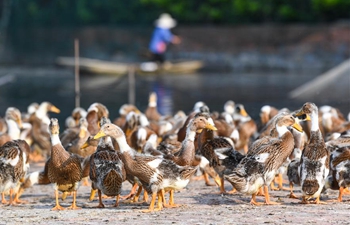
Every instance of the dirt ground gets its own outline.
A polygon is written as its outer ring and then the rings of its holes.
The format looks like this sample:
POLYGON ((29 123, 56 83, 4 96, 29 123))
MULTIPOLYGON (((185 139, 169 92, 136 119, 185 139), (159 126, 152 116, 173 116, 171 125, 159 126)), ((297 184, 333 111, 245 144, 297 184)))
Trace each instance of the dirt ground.
MULTIPOLYGON (((280 205, 268 206, 253 206, 249 204, 250 196, 240 194, 222 195, 218 194, 219 189, 215 186, 206 186, 203 180, 191 181, 185 189, 175 193, 175 203, 183 205, 177 208, 164 209, 158 212, 144 213, 139 211, 148 208, 148 204, 132 204, 121 201, 118 208, 112 207, 116 198, 104 199, 105 209, 97 208, 97 194, 94 201, 89 202, 90 186, 80 186, 78 192, 77 205, 83 208, 78 210, 50 211, 55 203, 53 185, 35 185, 24 192, 21 198, 29 203, 15 206, 0 205, 0 224, 123 224, 194 224, 198 225, 203 224, 316 224, 349 224, 350 196, 344 196, 342 203, 335 202, 338 192, 330 190, 322 197, 322 201, 327 201, 327 205, 305 205, 299 204, 300 200, 287 198, 289 191, 271 191, 271 200, 280 202, 280 205)), ((131 186, 128 182, 123 183, 122 195, 128 194, 131 186)), ((60 201, 62 206, 67 207, 71 204, 73 198, 69 195, 65 201, 60 201)), ((31 166, 31 171, 41 170, 43 164, 35 164, 31 166)), ((296 187, 295 194, 301 196, 300 188, 296 187)), ((231 185, 226 181, 226 189, 231 191, 231 185)), ((264 197, 257 197, 258 202, 264 202, 264 197)))

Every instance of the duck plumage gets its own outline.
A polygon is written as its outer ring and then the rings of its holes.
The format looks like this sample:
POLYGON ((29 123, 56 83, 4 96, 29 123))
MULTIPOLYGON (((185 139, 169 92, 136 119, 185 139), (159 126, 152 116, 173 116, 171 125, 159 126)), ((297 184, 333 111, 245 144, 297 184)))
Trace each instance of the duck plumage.
POLYGON ((266 204, 275 204, 269 200, 267 185, 269 185, 275 176, 277 170, 283 163, 291 153, 294 147, 294 140, 292 134, 287 128, 287 126, 295 126, 299 129, 302 129, 295 122, 295 120, 292 116, 288 115, 286 116, 281 116, 276 122, 276 126, 279 134, 279 138, 271 138, 270 144, 265 143, 255 150, 246 155, 230 175, 223 176, 239 191, 248 194, 252 194, 252 204, 259 205, 255 199, 256 194, 259 188, 264 185, 266 204))
POLYGON ((311 123, 310 138, 308 143, 305 147, 302 154, 301 159, 299 171, 301 182, 303 200, 302 203, 308 203, 309 198, 316 198, 314 203, 318 204, 321 203, 320 199, 320 195, 325 183, 327 177, 329 172, 329 166, 330 154, 326 147, 322 134, 319 128, 318 113, 318 108, 314 103, 308 102, 303 105, 303 107, 295 114, 298 116, 305 114, 311 118, 311 123))

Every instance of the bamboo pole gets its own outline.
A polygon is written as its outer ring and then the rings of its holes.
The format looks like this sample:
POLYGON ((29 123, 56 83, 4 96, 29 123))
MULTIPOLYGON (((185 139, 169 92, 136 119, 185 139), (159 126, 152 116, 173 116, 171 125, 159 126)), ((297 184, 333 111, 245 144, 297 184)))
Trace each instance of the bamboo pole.
POLYGON ((133 65, 131 65, 129 66, 128 75, 129 91, 128 95, 129 99, 129 104, 133 104, 134 106, 135 102, 135 69, 133 65))
POLYGON ((80 107, 80 89, 79 72, 79 40, 77 39, 76 38, 74 42, 75 56, 75 107, 80 107))

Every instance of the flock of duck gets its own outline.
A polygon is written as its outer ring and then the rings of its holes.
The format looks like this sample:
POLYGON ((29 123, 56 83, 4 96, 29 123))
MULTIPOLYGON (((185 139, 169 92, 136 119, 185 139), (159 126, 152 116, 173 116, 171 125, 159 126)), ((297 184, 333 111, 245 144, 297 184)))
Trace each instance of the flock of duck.
POLYGON ((265 204, 279 204, 270 200, 269 190, 288 189, 283 186, 283 175, 288 176, 291 198, 298 198, 293 191, 294 185, 300 185, 302 190, 301 203, 323 204, 319 197, 327 188, 339 190, 338 201, 342 201, 342 196, 350 185, 350 123, 339 110, 330 106, 317 107, 314 103, 308 102, 295 111, 267 106, 261 108, 260 121, 255 122, 248 114, 242 105, 227 101, 222 112, 210 112, 208 106, 203 102, 197 102, 189 115, 180 110, 174 116, 164 116, 157 111, 157 95, 151 92, 147 109, 142 113, 135 105, 125 104, 120 107, 119 117, 110 122, 108 108, 100 103, 94 103, 86 110, 82 108, 75 108, 65 122, 65 129, 61 133, 58 119, 48 117, 48 112, 60 113, 59 109, 49 102, 31 104, 25 114, 14 107, 7 108, 4 118, 0 118, 0 191, 2 195, 2 203, 11 205, 23 202, 19 198, 24 191, 34 185, 54 184, 56 205, 51 210, 61 210, 66 209, 59 204, 59 191, 63 193, 63 200, 69 194, 73 194, 73 201, 69 209, 79 209, 76 203, 77 191, 80 183, 91 184, 90 201, 98 192, 99 202, 98 207, 105 207, 101 195, 116 196, 115 205, 117 207, 121 198, 126 202, 138 202, 143 190, 143 200, 147 202, 151 198, 149 206, 144 212, 150 212, 178 206, 174 200, 174 191, 185 188, 195 173, 201 172, 207 185, 211 185, 210 176, 220 188, 220 193, 233 193, 237 191, 252 196, 250 203, 254 205, 262 205, 256 199, 257 194, 265 197, 265 204), (45 160, 45 166, 39 171, 29 173, 30 162, 45 160), (132 188, 127 196, 120 196, 123 182, 132 183, 132 188), (231 191, 225 191, 225 180, 233 186, 231 191), (165 194, 170 193, 167 202, 165 194), (5 198, 9 195, 9 203, 5 198))

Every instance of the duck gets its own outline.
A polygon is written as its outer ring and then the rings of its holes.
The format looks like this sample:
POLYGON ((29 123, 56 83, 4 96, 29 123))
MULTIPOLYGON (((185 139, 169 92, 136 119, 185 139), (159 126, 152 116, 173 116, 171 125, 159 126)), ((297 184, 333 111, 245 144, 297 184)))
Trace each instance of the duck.
POLYGON ((328 105, 324 105, 320 107, 319 112, 319 124, 322 129, 321 130, 325 138, 328 134, 330 134, 334 132, 339 132, 341 133, 349 126, 344 116, 340 111, 340 110, 334 107, 328 105))
POLYGON ((84 158, 88 157, 96 151, 96 146, 91 145, 83 146, 91 136, 88 130, 87 131, 88 124, 86 118, 82 117, 84 118, 80 118, 79 127, 66 129, 60 136, 60 138, 62 145, 68 152, 76 154, 84 158))
POLYGON ((295 146, 293 151, 289 158, 290 162, 287 167, 287 175, 289 183, 289 187, 290 191, 289 198, 291 198, 300 199, 294 194, 293 190, 295 184, 300 186, 300 180, 299 171, 301 155, 305 145, 307 142, 307 137, 305 133, 306 132, 300 132, 296 131, 293 129, 291 129, 292 134, 293 132, 295 146))
POLYGON ((14 140, 12 141, 7 141, 4 145, 0 147, 0 191, 2 194, 2 204, 8 203, 7 202, 4 196, 5 192, 9 191, 10 195, 9 205, 12 205, 23 202, 18 199, 19 196, 20 180, 24 178, 29 168, 29 161, 28 154, 30 149, 28 145, 25 141, 21 140, 14 140), (12 197, 15 192, 16 194, 15 198, 12 197))
MULTIPOLYGON (((116 196, 116 201, 114 206, 118 208, 122 184, 126 179, 126 172, 122 161, 117 151, 115 151, 111 138, 108 136, 100 138, 100 139, 96 152, 90 156, 90 178, 92 182, 92 190, 98 190, 99 202, 98 208, 103 208, 105 207, 102 201, 102 193, 108 196, 116 196)), ((100 124, 103 125, 111 122, 107 118, 103 117, 100 119, 102 120, 100 124)))
MULTIPOLYGON (((167 160, 162 157, 149 156, 138 153, 128 145, 125 135, 121 128, 113 124, 108 123, 103 125, 98 133, 93 137, 96 139, 109 135, 116 140, 120 148, 121 158, 125 166, 126 173, 137 177, 142 184, 143 187, 152 197, 148 210, 144 210, 141 212, 150 212, 162 210, 165 190, 169 189, 180 189, 187 185, 189 181, 188 171, 190 167, 183 167, 179 166, 170 160, 167 160), (155 209, 154 207, 157 196, 158 200, 157 206, 155 209)), ((196 167, 191 170, 196 171, 196 167)))
POLYGON ((70 153, 64 149, 61 142, 59 138, 59 124, 57 118, 51 118, 51 122, 49 126, 49 130, 51 139, 51 155, 49 159, 45 163, 44 171, 38 171, 30 173, 26 178, 23 184, 23 188, 27 188, 37 183, 40 184, 48 184, 52 183, 55 191, 55 206, 50 210, 65 210, 66 208, 62 207, 59 203, 58 198, 58 191, 62 191, 65 195, 68 192, 73 192, 73 201, 71 205, 68 209, 82 209, 76 205, 76 200, 78 185, 82 178, 88 176, 89 171, 85 169, 84 159, 78 155, 70 153))
POLYGON ((273 117, 279 113, 279 110, 277 108, 270 105, 265 105, 261 107, 260 114, 259 113, 260 119, 261 127, 264 127, 273 117))
POLYGON ((115 118, 113 122, 116 125, 120 127, 124 127, 124 125, 126 121, 126 116, 127 118, 128 113, 132 111, 138 114, 140 111, 135 105, 131 104, 123 104, 119 109, 119 117, 115 118))
POLYGON ((4 145, 6 142, 20 138, 22 124, 21 113, 17 108, 13 107, 8 107, 5 113, 5 118, 6 132, 1 134, 0 137, 0 146, 4 145))
POLYGON ((51 146, 50 139, 50 135, 48 131, 48 127, 50 123, 50 121, 48 113, 51 112, 56 113, 60 113, 60 109, 58 108, 50 102, 44 100, 39 106, 36 111, 30 114, 28 121, 32 125, 30 132, 32 143, 31 145, 33 149, 31 156, 31 161, 45 161, 49 157, 51 152, 50 150, 51 146))
MULTIPOLYGON (((300 157, 297 153, 297 152, 301 152, 300 147, 302 148, 306 140, 305 141, 306 136, 304 132, 300 132, 291 127, 288 128, 293 135, 294 139, 295 147, 292 153, 281 166, 278 170, 278 172, 276 176, 275 180, 276 181, 271 183, 271 190, 290 190, 290 188, 287 188, 283 186, 283 175, 287 172, 289 164, 290 164, 291 160, 297 157, 300 159, 300 157), (278 186, 279 187, 275 187, 275 182, 277 182, 278 186)), ((290 114, 290 112, 284 109, 282 109, 272 118, 271 118, 265 126, 260 134, 258 139, 263 140, 264 137, 278 137, 278 133, 276 129, 273 125, 279 117, 290 114)), ((301 119, 297 117, 295 117, 296 122, 300 124, 301 119)))
POLYGON ((106 106, 101 103, 97 102, 96 102, 92 104, 88 108, 86 117, 88 124, 88 131, 89 131, 91 135, 95 135, 99 130, 99 123, 102 117, 110 118, 109 117, 109 111, 106 106))
POLYGON ((28 120, 32 127, 30 131, 30 135, 32 139, 32 145, 33 150, 30 157, 32 162, 46 161, 50 156, 51 150, 50 152, 51 144, 50 139, 50 135, 46 126, 47 125, 43 125, 42 121, 37 117, 35 113, 31 114, 28 120))
POLYGON ((329 152, 331 152, 341 147, 343 147, 350 146, 350 134, 346 134, 342 135, 337 135, 337 138, 330 140, 326 142, 326 146, 329 152))
POLYGON ((196 133, 198 132, 202 132, 204 128, 205 129, 214 130, 218 130, 215 126, 213 121, 208 114, 202 113, 198 113, 193 117, 195 118, 191 119, 187 126, 186 133, 186 137, 182 142, 181 149, 170 158, 177 164, 181 166, 197 164, 195 155, 196 151, 195 141, 196 133))
POLYGON ((320 195, 326 181, 326 179, 329 173, 330 152, 327 149, 324 141, 323 136, 319 128, 318 107, 313 102, 307 102, 302 106, 303 107, 294 114, 297 116, 305 115, 310 117, 311 125, 309 142, 305 146, 302 153, 299 170, 300 180, 302 191, 302 202, 300 203, 306 204, 310 203, 321 204, 325 204, 325 202, 320 201, 320 195), (308 201, 312 198, 316 198, 316 200, 312 202, 308 201))
POLYGON ((156 121, 156 122, 160 120, 162 116, 159 112, 157 108, 157 94, 155 92, 151 92, 149 96, 149 99, 148 106, 145 111, 144 113, 148 120, 151 121, 156 121))
POLYGON ((46 130, 50 123, 50 119, 47 112, 60 113, 60 109, 58 108, 50 102, 46 101, 45 101, 41 103, 40 104, 38 108, 35 112, 36 117, 40 119, 45 127, 44 126, 44 130, 45 128, 46 130))
POLYGON ((208 113, 210 112, 209 108, 204 102, 200 101, 196 102, 193 108, 192 112, 191 112, 188 114, 186 119, 184 123, 183 122, 183 126, 179 129, 177 133, 178 141, 182 142, 185 139, 186 135, 187 126, 190 121, 196 114, 201 112, 202 113, 208 113))
POLYGON ((342 203, 342 196, 345 191, 347 192, 347 188, 350 187, 350 146, 346 147, 343 147, 339 148, 331 153, 331 160, 330 164, 331 168, 331 172, 327 178, 326 184, 326 188, 334 187, 331 189, 338 189, 339 193, 337 201, 342 203), (329 185, 332 184, 333 182, 333 185, 329 185))
MULTIPOLYGON (((209 129, 204 129, 200 135, 198 140, 199 142, 198 146, 199 150, 204 157, 209 161, 209 165, 214 168, 214 169, 220 178, 220 194, 224 194, 227 193, 224 186, 224 174, 230 174, 232 171, 244 157, 244 155, 234 149, 233 144, 227 137, 222 137, 218 136, 214 137, 214 131, 209 129)), ((230 193, 234 193, 236 191, 233 189, 230 193)))
POLYGON ((256 196, 260 187, 264 186, 265 198, 265 204, 279 204, 270 200, 268 191, 268 187, 276 175, 278 169, 292 152, 294 147, 294 139, 292 134, 286 127, 291 126, 298 130, 302 130, 300 126, 292 115, 285 115, 278 118, 275 123, 275 126, 278 133, 278 138, 265 139, 263 144, 255 145, 256 149, 247 154, 240 162, 230 175, 224 175, 224 178, 231 183, 234 188, 239 192, 252 195, 251 204, 256 205, 262 205, 256 201, 256 196))
POLYGON ((248 147, 250 143, 250 139, 257 133, 257 126, 255 122, 249 115, 242 104, 237 104, 233 118, 235 122, 239 135, 239 139, 235 145, 234 148, 240 151, 243 151, 244 154, 247 154, 248 150, 248 147))
POLYGON ((66 118, 65 123, 66 128, 73 128, 78 126, 81 118, 86 118, 87 112, 84 108, 80 107, 75 107, 77 108, 74 108, 70 116, 66 118))

